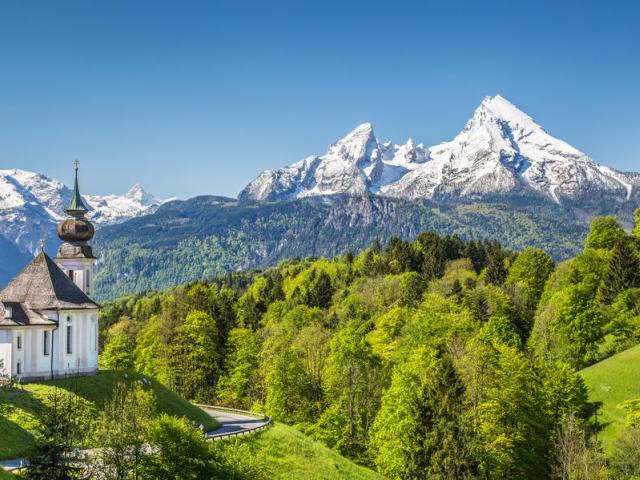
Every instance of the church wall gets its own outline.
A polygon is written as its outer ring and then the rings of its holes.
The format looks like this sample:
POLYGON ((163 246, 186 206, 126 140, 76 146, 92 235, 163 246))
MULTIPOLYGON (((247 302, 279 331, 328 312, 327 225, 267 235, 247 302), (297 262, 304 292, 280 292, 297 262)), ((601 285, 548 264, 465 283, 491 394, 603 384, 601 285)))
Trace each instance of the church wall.
POLYGON ((96 343, 92 335, 97 335, 97 309, 88 311, 64 311, 60 313, 59 329, 57 333, 57 374, 61 375, 96 371, 98 366, 98 352, 93 348, 96 343), (67 354, 67 328, 71 325, 71 346, 72 344, 71 354, 67 354))
POLYGON ((13 364, 12 353, 12 336, 11 331, 7 330, 0 330, 0 359, 2 360, 4 367, 4 371, 10 374, 13 372, 11 368, 13 364))

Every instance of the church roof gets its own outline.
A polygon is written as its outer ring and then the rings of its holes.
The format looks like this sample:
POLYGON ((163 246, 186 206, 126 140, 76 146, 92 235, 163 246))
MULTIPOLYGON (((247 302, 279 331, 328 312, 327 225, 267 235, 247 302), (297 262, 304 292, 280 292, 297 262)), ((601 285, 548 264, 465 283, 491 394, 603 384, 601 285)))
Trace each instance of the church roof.
POLYGON ((11 315, 10 318, 0 317, 0 327, 26 326, 29 325, 55 325, 55 321, 48 318, 41 313, 30 309, 24 304, 13 302, 3 302, 3 311, 10 307, 11 311, 11 315))
POLYGON ((91 309, 100 307, 87 296, 55 263, 43 250, 0 292, 0 301, 4 304, 12 303, 23 304, 30 310, 77 309, 91 309))

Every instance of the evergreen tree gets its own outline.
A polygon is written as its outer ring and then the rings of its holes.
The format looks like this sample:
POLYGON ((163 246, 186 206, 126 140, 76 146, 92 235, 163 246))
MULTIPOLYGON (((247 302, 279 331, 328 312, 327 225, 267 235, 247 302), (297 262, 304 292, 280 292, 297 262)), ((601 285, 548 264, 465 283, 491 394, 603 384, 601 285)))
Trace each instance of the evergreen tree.
POLYGON ((316 307, 324 309, 330 305, 334 289, 329 275, 323 269, 320 272, 308 287, 306 294, 305 303, 311 307, 316 307))
POLYGON ((640 258, 636 250, 628 239, 622 239, 616 241, 601 283, 599 294, 602 301, 607 304, 611 303, 619 293, 630 288, 640 287, 640 258))
POLYGON ((446 359, 439 359, 435 351, 421 348, 414 352, 408 360, 395 368, 391 385, 383 397, 381 409, 373 426, 371 437, 371 447, 375 462, 382 474, 390 478, 415 479, 450 479, 463 478, 470 473, 472 463, 466 443, 467 437, 463 426, 462 411, 464 387, 457 375, 452 363, 446 359))
POLYGON ((485 272, 485 278, 487 283, 499 286, 505 282, 508 272, 504 260, 503 254, 499 251, 495 251, 490 254, 485 272))
POLYGON ((25 478, 37 480, 43 479, 52 480, 69 480, 83 478, 83 469, 78 466, 80 461, 78 449, 83 432, 84 419, 79 397, 72 392, 55 388, 53 392, 49 397, 49 406, 42 405, 39 426, 40 440, 36 450, 29 460, 29 465, 23 474, 25 478))

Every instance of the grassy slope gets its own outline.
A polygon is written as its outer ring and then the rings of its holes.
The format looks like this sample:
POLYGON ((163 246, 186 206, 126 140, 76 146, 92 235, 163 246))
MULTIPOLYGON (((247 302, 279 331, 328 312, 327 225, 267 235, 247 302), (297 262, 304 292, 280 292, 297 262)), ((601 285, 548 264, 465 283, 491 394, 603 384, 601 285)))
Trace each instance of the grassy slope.
POLYGON ((248 439, 238 440, 245 443, 250 452, 264 464, 268 470, 268 478, 294 480, 303 479, 326 480, 340 479, 355 480, 379 480, 383 478, 367 468, 359 466, 323 445, 310 439, 293 428, 281 424, 278 424, 266 431, 248 439))
POLYGON ((16 478, 15 476, 8 472, 6 472, 0 469, 0 480, 7 480, 16 478))
MULTIPOLYGON (((28 456, 34 447, 36 439, 33 433, 37 431, 40 407, 48 403, 50 394, 55 390, 55 386, 65 389, 73 389, 83 400, 88 409, 97 415, 103 407, 104 403, 118 382, 125 380, 124 373, 108 371, 92 376, 25 384, 22 391, 16 391, 5 394, 0 399, 0 459, 8 459, 28 456)), ((158 411, 188 418, 196 423, 202 424, 207 431, 213 430, 219 426, 218 422, 201 410, 157 382, 150 379, 152 383, 151 388, 155 395, 158 411)), ((127 373, 128 381, 139 380, 144 376, 134 373, 127 373)))
POLYGON ((599 437, 603 442, 605 449, 609 449, 625 423, 625 411, 617 406, 626 400, 640 398, 640 345, 638 345, 585 369, 580 372, 589 390, 589 398, 591 402, 603 404, 598 411, 598 423, 606 425, 599 437))

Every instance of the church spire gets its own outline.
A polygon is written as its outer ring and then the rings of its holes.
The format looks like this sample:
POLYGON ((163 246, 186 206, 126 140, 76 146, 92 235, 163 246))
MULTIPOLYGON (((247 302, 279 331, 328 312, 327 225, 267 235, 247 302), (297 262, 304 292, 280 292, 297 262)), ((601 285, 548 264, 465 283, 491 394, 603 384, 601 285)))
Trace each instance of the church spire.
POLYGON ((78 179, 79 162, 77 159, 74 163, 75 171, 75 176, 74 189, 72 197, 70 202, 65 211, 68 215, 75 217, 81 217, 88 213, 89 209, 85 203, 80 193, 78 179))

